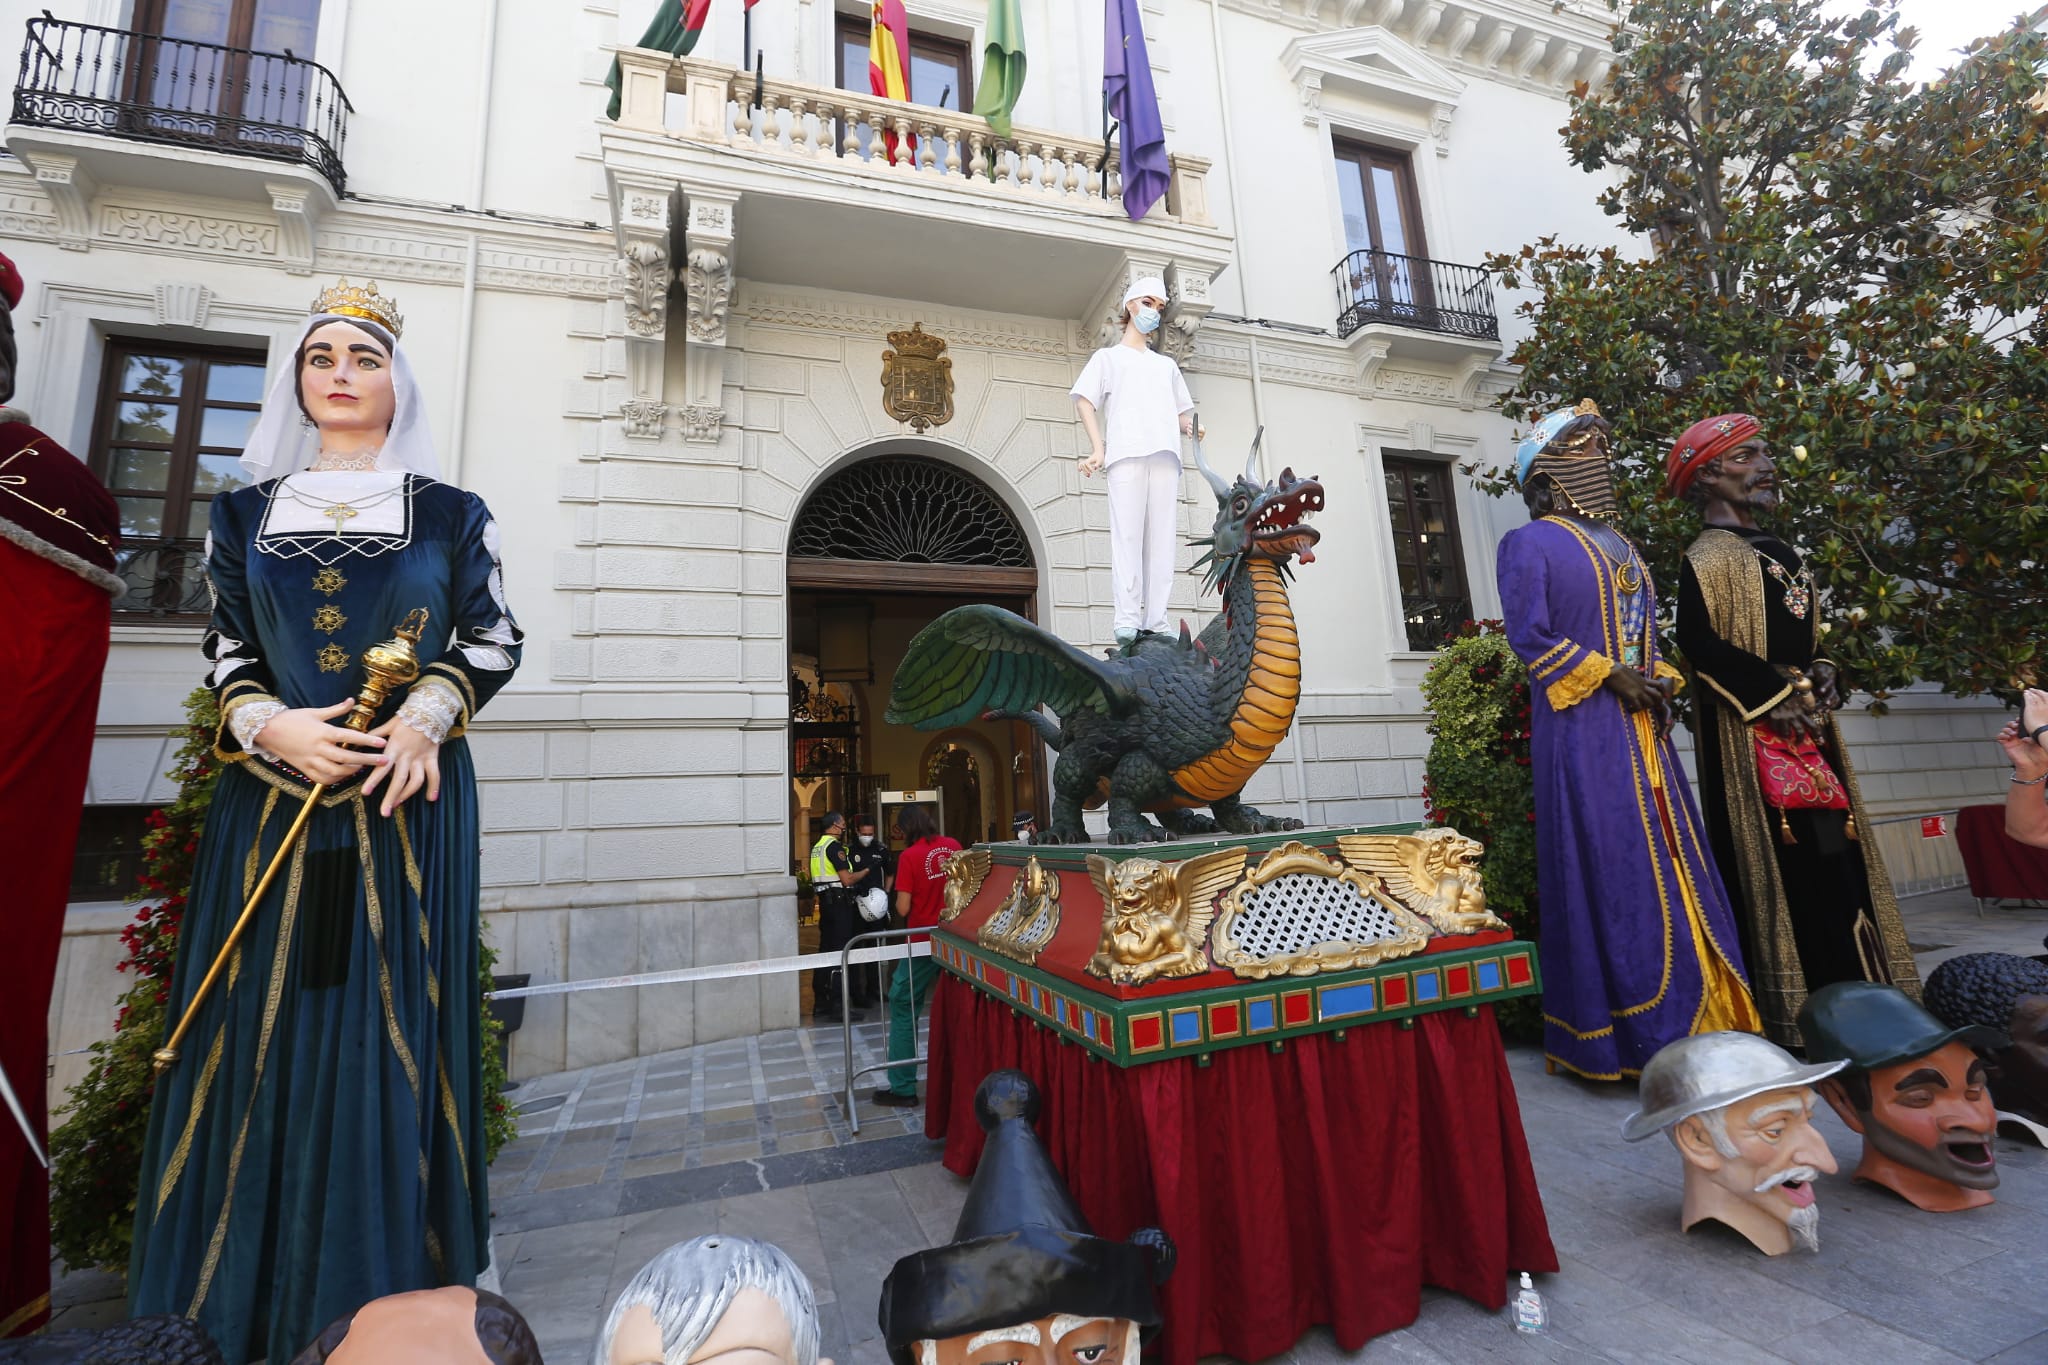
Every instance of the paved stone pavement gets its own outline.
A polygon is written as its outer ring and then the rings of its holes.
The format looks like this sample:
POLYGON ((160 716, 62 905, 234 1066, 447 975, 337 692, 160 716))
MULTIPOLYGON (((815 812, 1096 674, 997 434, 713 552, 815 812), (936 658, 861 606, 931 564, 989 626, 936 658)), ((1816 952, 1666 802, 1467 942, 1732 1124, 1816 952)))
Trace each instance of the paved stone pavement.
MULTIPOLYGON (((1539 1053, 1521 1048, 1509 1058, 1562 1272, 1536 1278, 1554 1316, 1548 1335, 1522 1338, 1502 1318, 1453 1295, 1427 1290, 1418 1322, 1349 1354, 1318 1330, 1282 1359, 1296 1365, 1340 1360, 1441 1362, 1509 1358, 1545 1361, 1829 1362, 2048 1361, 2048 1236, 2048 1151, 2000 1139, 2002 1180, 1994 1206, 1947 1218, 1919 1213, 1887 1194, 1838 1176, 1822 1182, 1822 1253, 1767 1260, 1730 1234, 1677 1232, 1679 1163, 1665 1142, 1621 1143, 1618 1123, 1633 1106, 1633 1088, 1545 1076, 1539 1053)), ((874 1323, 880 1283, 898 1256, 948 1238, 966 1192, 922 1135, 922 1110, 881 1110, 862 1098, 857 1138, 841 1110, 841 1031, 814 1026, 527 1081, 514 1092, 523 1132, 492 1168, 496 1268, 504 1292, 530 1319, 553 1365, 587 1362, 604 1309, 642 1263, 671 1243, 717 1229, 760 1237, 785 1247, 819 1290, 826 1353, 843 1365, 884 1365, 874 1323)), ((2048 910, 2000 909, 1981 917, 1964 890, 1906 901, 1907 928, 1923 969, 1962 951, 2040 952, 2048 910)), ((67 1326, 117 1316, 105 1277, 71 1276, 57 1290, 67 1326)), ((1860 1143, 1822 1106, 1818 1121, 1839 1159, 1852 1164, 1860 1143)), ((883 1059, 883 1026, 867 1021, 854 1030, 859 1065, 883 1059)))

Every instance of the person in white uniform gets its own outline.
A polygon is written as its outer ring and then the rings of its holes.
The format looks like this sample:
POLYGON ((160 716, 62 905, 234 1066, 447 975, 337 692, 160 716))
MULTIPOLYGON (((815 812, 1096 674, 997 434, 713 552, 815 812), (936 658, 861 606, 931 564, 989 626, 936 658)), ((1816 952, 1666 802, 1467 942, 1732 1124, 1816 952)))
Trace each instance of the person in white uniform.
POLYGON ((1181 473, 1180 437, 1196 434, 1192 398, 1177 363, 1150 347, 1149 338, 1159 328, 1165 303, 1166 284, 1156 276, 1135 280, 1123 301, 1124 332, 1117 343, 1095 352, 1071 391, 1092 449, 1079 463, 1085 478, 1107 468, 1115 637, 1128 648, 1142 635, 1162 632, 1175 562, 1175 508, 1181 473), (1097 415, 1106 406, 1106 421, 1097 415))

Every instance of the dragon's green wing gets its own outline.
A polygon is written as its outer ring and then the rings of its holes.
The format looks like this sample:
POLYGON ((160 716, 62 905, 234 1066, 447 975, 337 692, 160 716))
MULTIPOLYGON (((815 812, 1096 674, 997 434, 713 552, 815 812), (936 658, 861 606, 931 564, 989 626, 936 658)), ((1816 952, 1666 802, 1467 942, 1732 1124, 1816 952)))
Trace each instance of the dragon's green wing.
POLYGON ((1115 713, 1128 709, 1135 698, 1119 671, 1011 612, 981 603, 952 609, 923 629, 912 641, 895 675, 886 721, 930 730, 971 722, 990 711, 1022 715, 1042 705, 1063 716, 1082 708, 1115 713))

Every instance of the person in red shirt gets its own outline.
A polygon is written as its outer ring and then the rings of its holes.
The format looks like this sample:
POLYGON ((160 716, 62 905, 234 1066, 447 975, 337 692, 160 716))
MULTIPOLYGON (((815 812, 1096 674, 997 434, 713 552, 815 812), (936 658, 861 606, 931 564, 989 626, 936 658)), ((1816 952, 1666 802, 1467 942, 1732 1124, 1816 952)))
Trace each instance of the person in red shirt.
MULTIPOLYGON (((943 907, 947 864, 962 845, 940 832, 930 811, 922 805, 908 805, 899 812, 896 823, 908 844, 896 863, 897 908, 908 928, 925 928, 937 924, 943 907)), ((915 1056, 918 1013, 928 1004, 937 965, 927 956, 912 958, 892 971, 886 993, 890 1060, 915 1056)), ((906 1065, 889 1070, 889 1084, 873 1093, 875 1103, 895 1107, 911 1107, 918 1103, 915 1067, 906 1065)), ((929 941, 924 935, 910 941, 929 941)))

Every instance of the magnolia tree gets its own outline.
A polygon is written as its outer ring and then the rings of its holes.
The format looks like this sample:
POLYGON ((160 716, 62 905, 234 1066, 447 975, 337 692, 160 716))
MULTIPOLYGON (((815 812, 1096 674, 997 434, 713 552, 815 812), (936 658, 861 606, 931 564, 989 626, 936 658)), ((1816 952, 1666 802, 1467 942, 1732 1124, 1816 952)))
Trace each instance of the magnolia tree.
POLYGON ((1802 546, 1828 597, 1828 653, 1876 697, 1920 679, 1959 695, 2010 691, 2048 661, 2048 185, 2048 24, 1980 39, 1943 79, 1920 87, 1902 78, 1916 39, 1886 0, 1853 17, 1825 18, 1819 0, 1636 0, 1613 41, 1618 60, 1606 89, 1576 88, 1564 137, 1573 162, 1608 186, 1587 191, 1646 246, 1641 253, 1575 246, 1550 238, 1488 262, 1507 284, 1533 294, 1518 310, 1534 327, 1512 356, 1523 376, 1501 407, 1520 420, 1590 396, 1614 419, 1622 515, 1667 585, 1699 523, 1691 507, 1661 498, 1664 458, 1677 434, 1698 418, 1736 409, 1757 415, 1774 445, 1784 502, 1772 528, 1802 546))

